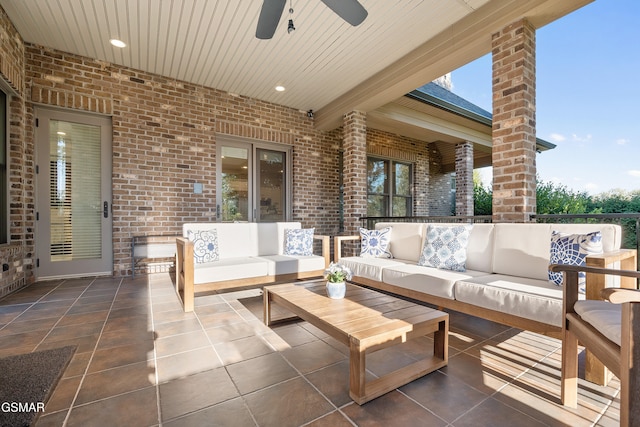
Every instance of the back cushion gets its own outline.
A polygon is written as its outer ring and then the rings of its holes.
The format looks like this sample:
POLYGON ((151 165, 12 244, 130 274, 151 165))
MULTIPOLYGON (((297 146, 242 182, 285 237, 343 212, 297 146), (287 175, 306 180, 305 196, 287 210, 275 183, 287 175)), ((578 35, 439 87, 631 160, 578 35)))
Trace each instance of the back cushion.
POLYGON ((472 270, 485 272, 489 273, 492 272, 494 241, 494 224, 486 223, 475 223, 471 230, 467 247, 467 255, 466 266, 467 270, 472 270))
POLYGON ((183 237, 188 237, 188 230, 208 230, 215 229, 217 233, 219 252, 219 258, 223 259, 239 257, 258 256, 258 230, 257 223, 185 223, 183 226, 183 237))
POLYGON ((268 223, 264 223, 257 223, 258 237, 258 255, 282 255, 284 252, 284 243, 285 229, 301 229, 301 222, 276 222, 268 223))
POLYGON ((388 227, 392 228, 390 237, 391 241, 389 248, 393 258, 410 261, 417 263, 420 257, 422 249, 422 245, 426 228, 426 225, 421 223, 396 223, 390 222, 382 223, 382 222, 375 225, 376 230, 388 227))
POLYGON ((551 231, 557 231, 569 234, 583 234, 599 230, 602 234, 603 250, 606 252, 620 248, 621 236, 621 226, 610 224, 546 224, 500 223, 494 225, 494 246, 493 269, 495 273, 533 278, 543 280, 548 280, 548 270, 550 255, 551 231))

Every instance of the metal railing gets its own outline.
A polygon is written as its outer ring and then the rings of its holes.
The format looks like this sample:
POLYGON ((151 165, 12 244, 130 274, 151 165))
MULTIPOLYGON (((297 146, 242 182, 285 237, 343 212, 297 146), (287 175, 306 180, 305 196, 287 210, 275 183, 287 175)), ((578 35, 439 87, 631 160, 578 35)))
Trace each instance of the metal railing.
MULTIPOLYGON (((543 214, 531 216, 531 222, 546 223, 610 223, 620 225, 622 229, 622 236, 621 247, 627 249, 636 249, 640 254, 640 213, 621 213, 617 214, 543 214)), ((436 223, 493 223, 491 214, 481 216, 425 216, 403 217, 364 217, 360 218, 362 226, 369 229, 373 229, 378 222, 413 222, 436 223)), ((640 257, 638 260, 638 268, 640 271, 640 257)))

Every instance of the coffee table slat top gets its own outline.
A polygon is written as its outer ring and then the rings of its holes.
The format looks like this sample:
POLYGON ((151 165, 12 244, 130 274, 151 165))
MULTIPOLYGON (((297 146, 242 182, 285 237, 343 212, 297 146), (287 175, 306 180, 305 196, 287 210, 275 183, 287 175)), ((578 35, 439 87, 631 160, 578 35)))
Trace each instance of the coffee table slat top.
POLYGON ((449 315, 437 310, 405 301, 368 289, 353 285, 347 283, 347 292, 345 298, 334 300, 326 297, 325 281, 316 281, 267 286, 268 291, 276 301, 279 296, 288 303, 298 307, 304 307, 305 312, 312 316, 318 321, 332 325, 348 336, 355 338, 369 338, 373 335, 386 334, 390 332, 401 333, 413 330, 415 325, 427 321, 439 320, 449 315))

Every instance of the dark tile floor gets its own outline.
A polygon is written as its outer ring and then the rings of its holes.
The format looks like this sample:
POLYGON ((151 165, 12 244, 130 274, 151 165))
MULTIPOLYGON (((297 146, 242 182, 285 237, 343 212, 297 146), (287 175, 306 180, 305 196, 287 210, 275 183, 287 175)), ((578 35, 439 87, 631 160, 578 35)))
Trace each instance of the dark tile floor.
MULTIPOLYGON (((348 349, 306 322, 297 322, 269 328, 262 323, 262 301, 260 289, 200 297, 193 313, 182 313, 168 273, 132 278, 72 279, 37 283, 0 301, 0 357, 75 344, 77 352, 38 421, 37 426, 302 426, 463 426, 618 425, 618 383, 615 378, 607 388, 580 381, 579 409, 566 409, 559 404, 560 341, 451 312, 449 365, 360 407, 348 398, 348 349)), ((367 364, 372 379, 411 361, 432 343, 427 338, 369 355, 367 364)))

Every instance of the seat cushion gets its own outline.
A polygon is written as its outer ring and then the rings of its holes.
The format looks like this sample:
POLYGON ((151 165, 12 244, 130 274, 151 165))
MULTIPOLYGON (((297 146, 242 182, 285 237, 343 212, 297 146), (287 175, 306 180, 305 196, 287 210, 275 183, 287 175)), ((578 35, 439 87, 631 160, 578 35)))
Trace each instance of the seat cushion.
POLYGON ((456 300, 493 310, 506 313, 558 327, 562 327, 562 304, 563 292, 562 288, 555 286, 545 279, 535 279, 496 274, 492 274, 469 279, 462 280, 455 283, 454 292, 456 300))
POLYGON ((222 258, 218 261, 204 263, 194 264, 194 284, 198 284, 255 277, 267 276, 269 271, 269 262, 263 259, 251 257, 238 257, 236 258, 222 258))
POLYGON ((364 257, 357 256, 353 257, 341 257, 339 263, 347 267, 352 271, 354 276, 358 277, 362 277, 373 280, 382 281, 382 273, 383 269, 392 266, 402 265, 406 263, 406 261, 395 259, 364 257))
POLYGON ((325 266, 325 262, 324 257, 313 255, 309 256, 287 255, 267 255, 256 258, 268 262, 268 275, 275 275, 290 274, 302 272, 307 272, 319 270, 324 270, 325 266))
POLYGON ((469 270, 464 272, 460 272, 410 264, 403 264, 405 265, 391 266, 382 270, 382 276, 385 283, 435 296, 441 297, 449 299, 454 299, 454 283, 460 280, 486 275, 488 273, 469 270))
POLYGON ((620 346, 621 344, 621 304, 614 304, 606 301, 590 300, 583 300, 575 303, 574 308, 576 312, 581 318, 592 326, 603 335, 620 346))

